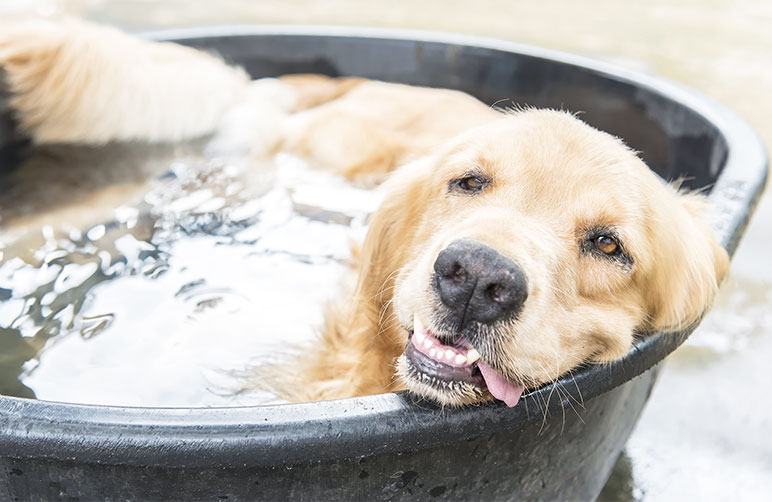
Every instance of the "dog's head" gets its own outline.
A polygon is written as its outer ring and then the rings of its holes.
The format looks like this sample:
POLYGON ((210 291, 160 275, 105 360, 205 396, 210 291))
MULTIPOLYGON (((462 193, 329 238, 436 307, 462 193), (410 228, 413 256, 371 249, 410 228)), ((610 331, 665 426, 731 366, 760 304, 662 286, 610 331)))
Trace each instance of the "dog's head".
POLYGON ((398 373, 408 389, 447 405, 475 404, 496 397, 513 407, 524 388, 535 388, 586 362, 608 362, 628 353, 635 333, 674 329, 695 322, 709 305, 728 266, 728 256, 701 218, 702 200, 664 185, 637 156, 618 140, 563 112, 530 110, 513 114, 457 137, 434 154, 401 168, 386 185, 387 198, 374 217, 365 244, 360 289, 378 297, 400 322, 405 353, 398 360, 398 373))

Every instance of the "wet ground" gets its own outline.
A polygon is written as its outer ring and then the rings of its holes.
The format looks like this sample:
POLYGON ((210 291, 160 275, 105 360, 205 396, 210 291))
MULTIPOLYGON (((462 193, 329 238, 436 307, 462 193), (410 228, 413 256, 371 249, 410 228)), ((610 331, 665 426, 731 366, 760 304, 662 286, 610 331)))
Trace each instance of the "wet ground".
MULTIPOLYGON (((520 3, 497 0, 466 2, 459 0, 396 1, 367 4, 353 0, 309 1, 176 1, 108 2, 100 0, 54 1, 0 0, 0 16, 10 12, 71 13, 134 30, 227 23, 325 23, 400 27, 471 33, 515 40, 591 56, 676 80, 699 90, 734 109, 757 129, 767 145, 772 145, 772 118, 769 91, 772 87, 772 2, 757 0, 720 1, 706 0, 631 2, 608 0, 577 2, 566 0, 520 3)), ((772 489, 772 405, 765 379, 772 354, 772 267, 768 264, 772 251, 772 198, 765 196, 733 260, 732 275, 712 313, 689 341, 668 359, 646 409, 601 499, 606 500, 768 500, 772 489)))

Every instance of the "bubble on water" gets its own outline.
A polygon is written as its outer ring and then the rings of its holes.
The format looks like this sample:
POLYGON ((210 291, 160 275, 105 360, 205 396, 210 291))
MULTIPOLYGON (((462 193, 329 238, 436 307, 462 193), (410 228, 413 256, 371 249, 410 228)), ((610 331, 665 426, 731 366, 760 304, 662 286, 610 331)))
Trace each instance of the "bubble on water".
POLYGON ((196 211, 204 213, 213 212, 221 209, 225 206, 226 202, 224 198, 220 197, 216 197, 202 203, 196 207, 196 211))
POLYGON ((65 251, 67 253, 74 253, 77 249, 77 245, 73 242, 68 239, 60 239, 57 243, 61 251, 65 251))
POLYGON ((179 198, 175 200, 166 206, 165 210, 174 213, 178 213, 178 214, 196 209, 200 205, 209 200, 213 197, 213 193, 211 189, 201 189, 179 198))
POLYGON ((88 255, 96 254, 99 250, 99 248, 95 245, 89 242, 85 242, 78 248, 78 252, 83 254, 88 255))
POLYGON ((106 232, 106 228, 104 224, 100 224, 93 227, 87 231, 86 235, 89 240, 94 241, 99 240, 105 236, 106 232))
POLYGON ((224 176, 230 178, 234 178, 240 174, 241 170, 238 166, 232 164, 228 164, 223 167, 222 172, 224 176))
POLYGON ((39 364, 39 360, 34 358, 26 361, 22 364, 22 370, 25 374, 29 374, 37 368, 39 364))
POLYGON ((24 299, 18 298, 12 298, 1 303, 0 304, 0 326, 10 326, 25 312, 26 303, 24 299))
POLYGON ((185 297, 189 295, 193 291, 200 286, 204 285, 207 282, 203 279, 198 279, 182 285, 179 289, 174 295, 176 297, 185 297))
POLYGON ((262 211, 263 205, 262 201, 257 198, 231 208, 229 212, 229 218, 235 221, 242 221, 252 219, 254 218, 262 211))
POLYGON ((95 274, 99 268, 98 263, 90 262, 80 265, 72 263, 65 265, 57 277, 53 287, 55 293, 60 294, 66 291, 81 285, 95 274))
POLYGON ((156 279, 170 269, 167 263, 154 263, 154 264, 147 266, 143 269, 141 273, 145 276, 151 279, 156 279))
POLYGON ((51 241, 55 240, 55 235, 54 231, 52 227, 48 225, 46 225, 41 228, 41 232, 46 242, 47 241, 51 241))
MULTIPOLYGON (((10 327, 18 330, 22 337, 27 338, 37 338, 41 331, 51 331, 58 335, 58 323, 48 323, 44 326, 40 326, 37 320, 28 314, 24 314, 17 318, 10 327)), ((27 302, 24 307, 24 311, 27 312, 31 304, 27 302)))
POLYGON ((216 310, 218 314, 224 314, 228 315, 237 313, 249 305, 249 302, 247 298, 230 289, 224 288, 215 288, 211 289, 198 291, 184 299, 189 311, 188 317, 193 318, 197 316, 209 313, 216 310))
POLYGON ((70 328, 73 324, 75 317, 75 309, 74 305, 69 304, 71 305, 67 305, 56 313, 53 317, 62 327, 70 328))
POLYGON ((43 258, 44 263, 50 263, 54 261, 68 256, 68 250, 64 249, 56 249, 46 254, 43 258))
POLYGON ((233 182, 226 187, 225 194, 228 198, 236 195, 244 189, 244 184, 241 182, 233 182))
POLYGON ((43 306, 47 306, 53 303, 53 301, 57 298, 58 294, 52 291, 50 291, 43 295, 43 296, 40 301, 40 305, 43 306))
POLYGON ((153 244, 137 239, 131 234, 125 234, 114 240, 114 245, 117 251, 125 258, 128 263, 133 263, 140 260, 143 252, 149 252, 156 251, 157 248, 153 244))
POLYGON ((176 177, 182 177, 186 175, 191 172, 191 168, 187 162, 181 160, 177 160, 170 163, 169 170, 176 177))
POLYGON ((103 271, 108 270, 112 262, 112 257, 108 251, 103 249, 103 250, 98 251, 97 256, 100 261, 99 268, 103 271))
POLYGON ((15 272, 25 266, 26 262, 18 257, 13 257, 4 263, 0 264, 0 286, 10 289, 14 289, 13 279, 15 272))
POLYGON ((121 206, 115 210, 115 216, 118 222, 126 225, 126 228, 131 229, 136 225, 139 217, 139 209, 135 207, 121 206))
POLYGON ((14 267, 9 267, 9 275, 0 279, 0 284, 4 285, 13 291, 14 297, 24 297, 33 293, 40 285, 41 273, 45 273, 29 264, 23 264, 21 267, 14 269, 14 267))
POLYGON ((120 260, 114 263, 108 268, 103 270, 103 273, 107 276, 120 276, 125 273, 125 271, 127 268, 125 261, 120 260))
POLYGON ((54 263, 52 264, 44 264, 39 268, 38 268, 34 278, 35 289, 41 286, 49 283, 55 280, 61 271, 63 266, 54 263))
POLYGON ((80 331, 81 336, 85 339, 89 339, 99 334, 108 328, 113 323, 115 316, 111 313, 93 316, 82 317, 80 323, 81 326, 80 331))

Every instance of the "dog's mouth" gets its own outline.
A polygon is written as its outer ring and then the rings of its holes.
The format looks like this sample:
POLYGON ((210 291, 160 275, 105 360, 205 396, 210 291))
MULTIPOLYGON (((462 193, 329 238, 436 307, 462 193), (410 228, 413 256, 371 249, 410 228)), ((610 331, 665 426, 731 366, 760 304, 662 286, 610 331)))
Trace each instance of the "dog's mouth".
POLYGON ((488 393, 495 398, 505 402, 510 407, 516 406, 524 389, 523 386, 509 381, 483 361, 479 352, 461 337, 448 343, 443 343, 428 330, 418 316, 414 314, 414 330, 408 341, 404 354, 409 370, 408 378, 413 378, 423 385, 431 387, 436 395, 447 396, 447 401, 452 401, 455 393, 484 395, 488 393))

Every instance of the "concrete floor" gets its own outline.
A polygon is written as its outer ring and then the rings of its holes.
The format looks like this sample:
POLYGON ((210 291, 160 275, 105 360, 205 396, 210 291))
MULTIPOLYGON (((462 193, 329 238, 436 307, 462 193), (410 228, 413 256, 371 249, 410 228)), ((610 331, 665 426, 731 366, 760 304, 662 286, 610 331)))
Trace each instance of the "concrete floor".
MULTIPOLYGON (((673 79, 699 90, 734 109, 757 129, 767 145, 772 145, 772 108, 769 96, 772 82, 772 2, 757 0, 695 0, 638 2, 549 0, 533 2, 443 0, 372 2, 349 0, 244 1, 234 0, 204 1, 0 0, 0 16, 33 12, 45 15, 69 13, 133 30, 228 23, 319 23, 399 27, 470 33, 498 37, 583 54, 673 79)), ((669 358, 650 401, 601 500, 768 500, 772 491, 772 406, 765 380, 772 348, 772 269, 767 258, 772 254, 772 197, 765 196, 734 259, 732 273, 718 303, 694 337, 669 358)))

